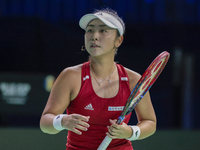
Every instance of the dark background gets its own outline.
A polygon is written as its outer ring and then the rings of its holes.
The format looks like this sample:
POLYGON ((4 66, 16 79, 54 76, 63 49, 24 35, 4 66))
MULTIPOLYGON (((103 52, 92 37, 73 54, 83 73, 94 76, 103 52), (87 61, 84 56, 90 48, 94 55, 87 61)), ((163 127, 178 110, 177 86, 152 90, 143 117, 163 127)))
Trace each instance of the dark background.
MULTIPOLYGON (((30 76, 37 77, 41 75, 53 74, 56 77, 64 68, 87 61, 88 56, 87 52, 81 52, 81 47, 84 43, 84 31, 78 26, 78 21, 84 14, 92 12, 96 9, 108 7, 116 10, 126 23, 126 28, 123 45, 119 48, 116 61, 125 66, 142 74, 154 58, 163 51, 168 51, 171 55, 169 62, 161 75, 150 91, 152 100, 157 116, 159 129, 174 129, 200 129, 199 110, 199 85, 200 81, 198 77, 200 76, 199 66, 200 53, 199 49, 200 35, 200 0, 99 0, 0 0, 0 74, 9 74, 30 77, 30 83, 35 81, 30 76)), ((28 104, 25 105, 26 109, 20 106, 25 113, 18 113, 19 106, 8 105, 4 103, 0 103, 0 108, 4 107, 4 110, 9 110, 12 106, 12 114, 7 111, 0 111, 0 126, 7 126, 38 127, 40 117, 43 108, 48 98, 44 93, 36 91, 29 100, 38 105, 38 110, 36 106, 35 113, 29 114, 27 108, 32 107, 28 104), (38 99, 37 94, 44 94, 44 98, 38 99)), ((129 123, 136 123, 134 115, 129 123)), ((0 80, 4 82, 4 76, 0 80)))

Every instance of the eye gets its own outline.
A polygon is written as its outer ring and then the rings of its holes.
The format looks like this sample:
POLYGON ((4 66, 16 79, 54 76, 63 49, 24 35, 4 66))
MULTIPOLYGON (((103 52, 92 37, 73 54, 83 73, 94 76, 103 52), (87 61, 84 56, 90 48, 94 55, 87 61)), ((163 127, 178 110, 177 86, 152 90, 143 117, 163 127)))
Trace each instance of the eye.
POLYGON ((102 33, 106 32, 106 30, 102 29, 99 31, 102 33))
POLYGON ((87 31, 85 32, 91 33, 92 31, 92 29, 87 29, 87 31))

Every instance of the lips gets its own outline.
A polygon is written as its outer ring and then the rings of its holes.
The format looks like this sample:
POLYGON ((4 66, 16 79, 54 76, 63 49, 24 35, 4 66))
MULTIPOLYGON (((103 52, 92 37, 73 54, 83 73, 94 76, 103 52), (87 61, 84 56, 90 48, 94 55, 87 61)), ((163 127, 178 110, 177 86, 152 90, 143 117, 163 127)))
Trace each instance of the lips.
POLYGON ((89 47, 101 47, 96 44, 93 44, 89 47))

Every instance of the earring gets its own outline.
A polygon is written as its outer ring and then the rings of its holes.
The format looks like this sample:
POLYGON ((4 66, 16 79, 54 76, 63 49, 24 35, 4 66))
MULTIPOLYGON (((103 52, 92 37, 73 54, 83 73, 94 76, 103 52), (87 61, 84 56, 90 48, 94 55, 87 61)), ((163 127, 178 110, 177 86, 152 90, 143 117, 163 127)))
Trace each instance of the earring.
POLYGON ((116 54, 117 54, 118 48, 116 48, 115 53, 116 54))
POLYGON ((82 46, 81 49, 81 51, 85 51, 85 46, 82 46))

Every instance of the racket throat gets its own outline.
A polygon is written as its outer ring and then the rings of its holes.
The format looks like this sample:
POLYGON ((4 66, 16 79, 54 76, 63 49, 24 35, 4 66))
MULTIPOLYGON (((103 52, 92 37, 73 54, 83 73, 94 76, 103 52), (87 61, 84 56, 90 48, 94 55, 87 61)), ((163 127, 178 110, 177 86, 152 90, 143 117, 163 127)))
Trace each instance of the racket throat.
POLYGON ((125 116, 123 117, 120 116, 117 121, 116 123, 118 124, 122 124, 121 123, 125 118, 125 116))

